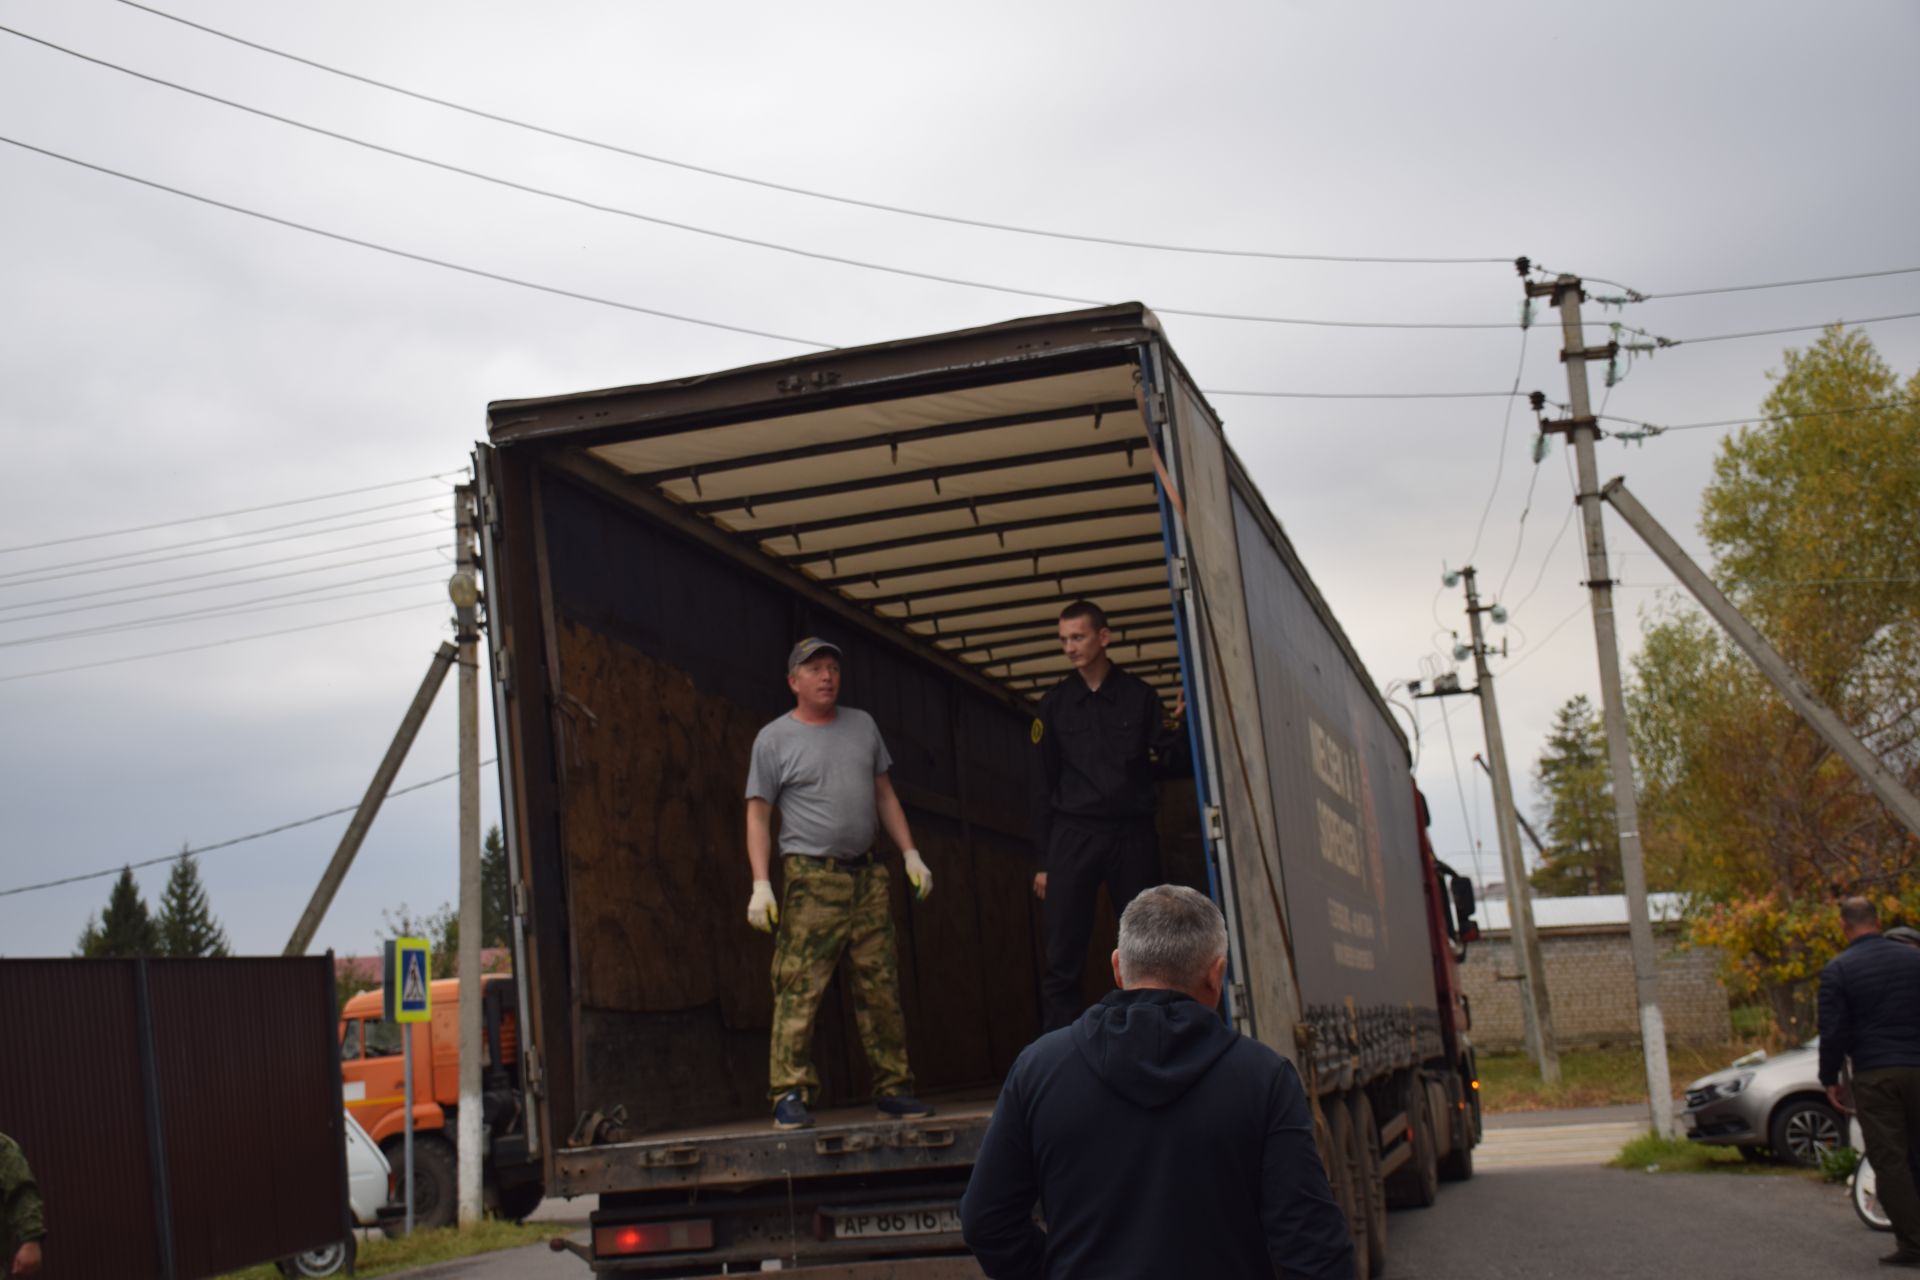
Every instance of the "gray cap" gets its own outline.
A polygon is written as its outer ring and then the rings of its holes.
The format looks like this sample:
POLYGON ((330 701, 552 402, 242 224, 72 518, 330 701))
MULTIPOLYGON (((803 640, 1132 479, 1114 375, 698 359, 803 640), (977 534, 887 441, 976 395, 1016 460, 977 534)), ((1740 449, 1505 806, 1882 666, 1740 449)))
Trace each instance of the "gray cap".
POLYGON ((798 642, 791 650, 787 662, 787 670, 790 674, 801 665, 821 653, 830 653, 837 658, 844 661, 844 655, 839 646, 817 637, 807 637, 798 642))

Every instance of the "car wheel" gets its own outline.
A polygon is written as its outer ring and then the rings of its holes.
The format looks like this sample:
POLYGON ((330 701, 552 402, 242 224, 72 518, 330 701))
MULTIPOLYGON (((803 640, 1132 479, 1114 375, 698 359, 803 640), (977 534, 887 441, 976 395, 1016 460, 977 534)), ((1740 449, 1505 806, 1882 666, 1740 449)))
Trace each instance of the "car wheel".
POLYGON ((1825 1152, 1845 1143, 1845 1131, 1839 1114, 1825 1102, 1806 1097, 1788 1101, 1776 1110, 1770 1125, 1771 1147, 1782 1161, 1803 1167, 1818 1167, 1825 1152))
POLYGON ((354 1240, 346 1239, 322 1248, 302 1253, 281 1261, 278 1268, 288 1277, 329 1277, 339 1274, 347 1268, 356 1251, 354 1240))

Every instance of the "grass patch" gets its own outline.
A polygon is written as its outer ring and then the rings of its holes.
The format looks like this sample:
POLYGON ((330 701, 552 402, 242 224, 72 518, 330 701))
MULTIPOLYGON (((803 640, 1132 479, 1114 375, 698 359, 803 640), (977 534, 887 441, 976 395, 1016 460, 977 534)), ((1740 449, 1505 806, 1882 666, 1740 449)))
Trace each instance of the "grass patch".
POLYGON ((1688 1173, 1707 1172, 1818 1177, 1820 1171, 1771 1162, 1755 1162, 1743 1157, 1737 1148, 1699 1144, 1682 1137, 1662 1138, 1650 1132, 1630 1140, 1609 1163, 1610 1167, 1664 1173, 1688 1173))
MULTIPOLYGON (((520 1224, 489 1218, 465 1233, 453 1228, 417 1232, 411 1237, 390 1240, 377 1233, 360 1244, 355 1271, 358 1277, 377 1277, 408 1269, 541 1242, 572 1229, 560 1224, 520 1224)), ((227 1275, 219 1280, 281 1280, 281 1272, 273 1265, 261 1265, 227 1275)))
MULTIPOLYGON (((1523 1054, 1483 1055, 1479 1058, 1482 1106, 1488 1114, 1646 1103, 1644 1058, 1638 1045, 1592 1049, 1567 1050, 1560 1053, 1561 1083, 1550 1087, 1542 1083, 1533 1062, 1523 1054)), ((1738 1041, 1732 1045, 1708 1046, 1670 1045, 1669 1052, 1670 1075, 1676 1099, 1691 1080, 1723 1068, 1754 1045, 1738 1041)))

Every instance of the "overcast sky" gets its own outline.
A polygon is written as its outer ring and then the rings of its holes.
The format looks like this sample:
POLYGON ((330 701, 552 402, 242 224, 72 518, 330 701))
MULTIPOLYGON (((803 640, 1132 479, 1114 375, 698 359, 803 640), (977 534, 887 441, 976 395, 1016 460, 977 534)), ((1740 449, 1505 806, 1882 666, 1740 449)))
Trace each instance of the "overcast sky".
MULTIPOLYGON (((1250 4, 854 5, 155 2, 225 33, 437 97, 676 160, 889 205, 1129 240, 1317 254, 1534 260, 1655 293, 1920 265, 1920 169, 1913 164, 1920 12, 1909 0, 1831 4, 1416 5, 1250 4)), ((532 291, 288 229, 0 143, 0 407, 0 890, 208 845, 356 802, 439 640, 447 635, 445 478, 463 466, 488 401, 656 380, 802 353, 806 347, 532 291), (326 535, 82 576, 74 562, 317 518, 326 535), (397 482, 376 491, 120 537, 14 547, 397 482), (224 605, 259 611, 31 643, 33 637, 224 605), (337 625, 58 674, 35 673, 319 624, 337 625), (272 568, 161 585, 159 580, 270 561, 272 568)), ((0 33, 0 136, 199 195, 470 268, 727 325, 847 346, 1069 308, 1066 304, 824 263, 567 205, 301 131, 0 33)), ((110 0, 9 0, 0 23, 89 56, 330 130, 601 204, 810 250, 1051 294, 1177 308, 1344 320, 1515 322, 1521 289, 1510 265, 1360 265, 1212 257, 1063 242, 852 208, 560 142, 299 65, 110 0)), ((1440 571, 1469 561, 1514 614, 1497 672, 1520 794, 1555 707, 1598 686, 1578 546, 1562 449, 1533 468, 1531 414, 1495 399, 1333 401, 1217 396, 1230 435, 1379 683, 1415 676, 1464 618, 1440 571)), ((1457 331, 1328 329, 1164 316, 1173 344, 1206 389, 1425 392, 1567 389, 1552 325, 1457 331)), ((444 782, 388 804, 315 945, 369 950, 386 909, 454 899, 456 791, 444 782)), ((203 856, 203 879, 239 951, 278 952, 347 820, 339 817, 203 856)), ((1633 367, 1607 412, 1672 424, 1754 414, 1786 347, 1813 333, 1678 347, 1633 367)), ((1920 310, 1920 275, 1642 303, 1622 318, 1679 339, 1920 310)), ((1498 877, 1489 792, 1469 762, 1483 741, 1471 702, 1423 703, 1420 766, 1441 853, 1498 877)), ((1688 544, 1721 429, 1601 446, 1602 477, 1621 473, 1688 544)), ((0 953, 66 954, 111 881, 0 897, 0 953)), ((1667 576, 1613 523, 1627 645, 1667 576)), ((453 697, 446 691, 402 773, 402 786, 455 768, 453 697)), ((1873 341, 1903 375, 1920 366, 1920 320, 1871 326, 1873 341)))

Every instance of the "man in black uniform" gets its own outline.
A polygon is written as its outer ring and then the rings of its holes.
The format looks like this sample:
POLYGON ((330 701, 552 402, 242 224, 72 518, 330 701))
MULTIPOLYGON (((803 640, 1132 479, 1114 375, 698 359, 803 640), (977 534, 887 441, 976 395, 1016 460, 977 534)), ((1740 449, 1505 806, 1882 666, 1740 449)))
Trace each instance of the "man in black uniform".
POLYGON ((1075 670, 1043 697, 1030 735, 1034 744, 1034 837, 1039 863, 1032 890, 1044 903, 1046 970, 1042 985, 1044 1030, 1069 1026, 1085 1008, 1083 970, 1099 884, 1105 882, 1116 916, 1141 892, 1162 882, 1154 822, 1156 777, 1184 770, 1187 760, 1183 695, 1169 720, 1157 693, 1143 681, 1113 664, 1106 654, 1112 636, 1103 610, 1085 599, 1069 605, 1059 617, 1061 647, 1075 670))

